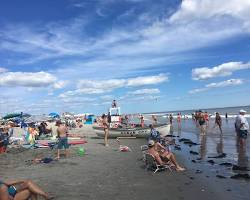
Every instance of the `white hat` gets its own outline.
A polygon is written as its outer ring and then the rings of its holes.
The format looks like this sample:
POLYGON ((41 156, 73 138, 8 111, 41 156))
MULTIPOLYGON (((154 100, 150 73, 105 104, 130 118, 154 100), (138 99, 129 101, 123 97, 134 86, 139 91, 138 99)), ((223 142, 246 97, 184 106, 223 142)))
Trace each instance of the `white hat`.
POLYGON ((242 109, 238 112, 241 113, 245 113, 248 112, 242 109))
POLYGON ((148 142, 148 146, 154 146, 155 142, 153 140, 149 140, 148 142))

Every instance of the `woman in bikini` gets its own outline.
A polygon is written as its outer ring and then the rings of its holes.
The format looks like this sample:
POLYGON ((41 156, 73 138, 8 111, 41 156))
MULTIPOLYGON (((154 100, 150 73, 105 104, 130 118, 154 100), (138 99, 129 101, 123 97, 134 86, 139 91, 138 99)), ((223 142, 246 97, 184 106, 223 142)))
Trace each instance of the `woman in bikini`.
POLYGON ((104 138, 104 142, 106 147, 110 146, 109 145, 108 142, 109 128, 108 119, 106 115, 104 113, 102 116, 102 122, 104 130, 105 135, 104 138))
POLYGON ((39 197, 37 196, 42 196, 45 200, 49 200, 55 198, 51 196, 50 196, 45 192, 38 186, 33 182, 29 180, 23 180, 17 181, 18 180, 14 181, 4 181, 6 182, 0 181, 0 199, 3 200, 27 200, 31 198, 33 200, 35 200, 39 197))

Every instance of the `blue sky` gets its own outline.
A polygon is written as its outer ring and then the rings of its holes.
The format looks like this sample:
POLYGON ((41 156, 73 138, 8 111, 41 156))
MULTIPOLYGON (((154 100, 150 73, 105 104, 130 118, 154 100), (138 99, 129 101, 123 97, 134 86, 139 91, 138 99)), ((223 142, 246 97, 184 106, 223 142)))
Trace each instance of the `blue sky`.
POLYGON ((249 105, 250 99, 250 2, 246 0, 213 1, 209 0, 97 0, 48 0, 38 1, 0 0, 0 86, 1 90, 0 99, 0 113, 23 111, 33 113, 63 112, 68 111, 77 113, 90 112, 99 114, 107 111, 113 99, 117 99, 124 113, 132 113, 204 108, 249 105))

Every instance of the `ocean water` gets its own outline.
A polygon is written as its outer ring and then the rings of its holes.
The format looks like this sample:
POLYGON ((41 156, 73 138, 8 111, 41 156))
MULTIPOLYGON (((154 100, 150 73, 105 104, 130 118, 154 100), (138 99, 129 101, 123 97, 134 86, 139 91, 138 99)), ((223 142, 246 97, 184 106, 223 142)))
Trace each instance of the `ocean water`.
POLYGON ((219 112, 222 117, 224 117, 227 112, 229 118, 230 117, 235 117, 239 112, 239 110, 243 109, 247 111, 247 117, 250 117, 249 112, 250 114, 250 106, 242 106, 240 107, 234 107, 216 108, 208 108, 206 109, 200 108, 188 110, 184 110, 168 111, 152 113, 147 113, 147 115, 153 114, 162 115, 167 115, 171 114, 176 115, 179 113, 181 113, 183 115, 191 116, 191 114, 198 110, 201 110, 205 112, 205 111, 209 113, 210 114, 214 115, 216 113, 214 112, 219 112))
MULTIPOLYGON (((216 172, 227 177, 237 173, 250 173, 250 171, 244 172, 238 171, 232 171, 231 169, 227 169, 219 164, 224 162, 228 162, 241 167, 246 167, 250 170, 250 132, 248 137, 243 145, 240 144, 235 132, 234 124, 235 120, 235 116, 238 114, 240 109, 245 109, 248 113, 246 116, 250 125, 250 106, 244 106, 240 107, 219 108, 205 109, 201 109, 212 115, 210 118, 208 127, 207 132, 205 136, 200 136, 200 129, 196 125, 191 118, 191 114, 196 111, 194 110, 176 111, 152 113, 143 114, 146 124, 152 124, 152 114, 156 114, 158 123, 169 123, 169 120, 167 116, 171 113, 174 117, 173 122, 173 128, 174 132, 173 134, 178 136, 177 142, 179 138, 187 138, 201 145, 189 147, 182 145, 184 150, 190 159, 200 159, 198 162, 208 167, 209 170, 216 172), (222 129, 223 133, 221 134, 218 127, 215 126, 215 122, 214 115, 215 112, 220 112, 222 119, 222 129), (216 156, 223 153, 227 154, 225 158, 217 159, 213 159, 216 163, 212 166, 207 162, 211 156, 216 156), (178 127, 176 116, 178 112, 189 117, 187 118, 182 118, 181 123, 181 127, 178 127), (190 150, 198 152, 198 156, 194 156, 189 153, 190 150), (225 119, 225 113, 228 113, 228 119, 225 119)), ((140 123, 140 121, 137 114, 132 116, 132 121, 136 123, 140 123)))

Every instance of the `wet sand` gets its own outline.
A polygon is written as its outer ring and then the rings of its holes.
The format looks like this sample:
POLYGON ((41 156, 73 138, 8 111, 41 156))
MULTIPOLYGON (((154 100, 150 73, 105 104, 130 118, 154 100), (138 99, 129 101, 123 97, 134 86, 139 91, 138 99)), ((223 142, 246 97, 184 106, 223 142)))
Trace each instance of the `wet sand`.
MULTIPOLYGON (((47 191, 56 196, 56 199, 69 199, 74 200, 87 198, 95 200, 118 199, 169 199, 173 200, 190 199, 248 199, 249 182, 244 180, 233 180, 229 178, 223 179, 215 177, 221 172, 216 167, 224 171, 231 171, 223 166, 211 165, 206 162, 206 155, 203 160, 195 163, 191 162, 201 156, 189 154, 190 149, 196 151, 200 154, 198 146, 192 147, 181 143, 181 151, 172 149, 176 155, 179 162, 188 169, 184 172, 173 172, 165 171, 154 174, 150 171, 146 171, 142 159, 142 154, 140 150, 140 146, 146 143, 146 139, 121 139, 122 144, 129 146, 133 152, 119 152, 116 140, 110 140, 110 147, 104 147, 102 139, 97 139, 90 126, 84 126, 84 128, 73 130, 70 132, 80 133, 85 136, 88 143, 84 145, 87 154, 80 157, 77 153, 78 146, 74 146, 69 149, 71 153, 69 158, 64 158, 49 164, 33 164, 28 161, 37 157, 47 157, 55 155, 56 150, 43 149, 27 150, 23 149, 15 150, 10 150, 10 154, 0 155, 0 175, 1 179, 32 179, 40 185, 47 191)), ((179 137, 197 137, 196 133, 190 133, 180 132, 179 137)))

